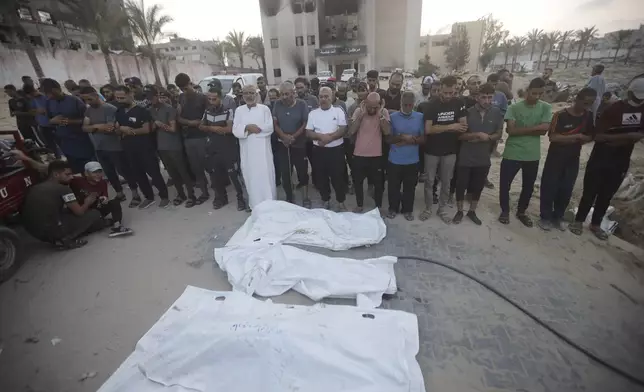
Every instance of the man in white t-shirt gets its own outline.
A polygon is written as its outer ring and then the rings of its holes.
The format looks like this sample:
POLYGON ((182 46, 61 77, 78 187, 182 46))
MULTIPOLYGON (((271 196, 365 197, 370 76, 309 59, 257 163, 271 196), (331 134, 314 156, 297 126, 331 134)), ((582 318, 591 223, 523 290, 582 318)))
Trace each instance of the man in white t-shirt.
POLYGON ((345 201, 347 186, 344 173, 344 154, 343 139, 346 129, 346 115, 342 109, 332 105, 334 100, 333 91, 328 87, 322 87, 319 92, 319 107, 309 113, 308 121, 306 127, 306 135, 313 140, 313 158, 316 186, 320 193, 324 208, 330 209, 330 198, 331 192, 330 185, 332 185, 335 193, 339 211, 346 211, 345 201))

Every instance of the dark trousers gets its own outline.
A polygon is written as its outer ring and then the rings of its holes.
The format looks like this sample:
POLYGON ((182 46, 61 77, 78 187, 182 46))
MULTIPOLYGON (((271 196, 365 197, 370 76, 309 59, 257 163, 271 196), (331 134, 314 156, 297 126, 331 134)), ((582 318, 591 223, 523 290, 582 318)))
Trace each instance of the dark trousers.
POLYGON ((509 194, 512 182, 519 171, 522 170, 522 188, 519 199, 517 213, 522 214, 527 210, 533 191, 538 172, 539 161, 520 161, 503 159, 500 166, 500 181, 499 198, 501 209, 503 214, 508 214, 510 209, 509 204, 509 194))
POLYGON ((41 138, 44 144, 47 149, 54 153, 57 158, 60 158, 60 150, 57 144, 55 134, 55 129, 50 127, 45 127, 39 126, 38 129, 41 138))
POLYGON ((215 194, 215 199, 225 202, 228 202, 226 187, 230 181, 233 185, 236 192, 236 196, 238 200, 243 200, 243 188, 240 179, 240 170, 239 159, 229 152, 224 153, 216 153, 208 156, 208 165, 207 169, 212 175, 212 184, 215 194))
POLYGON ((577 176, 579 169, 579 156, 563 156, 560 154, 551 154, 549 153, 544 164, 541 180, 540 197, 540 216, 542 220, 557 221, 562 220, 571 198, 577 176))
POLYGON ((183 150, 166 150, 164 151, 158 151, 160 157, 171 179, 172 179, 177 192, 178 197, 186 199, 186 192, 188 197, 192 199, 195 197, 194 190, 194 184, 189 171, 188 163, 183 150))
MULTIPOLYGON (((203 195, 208 195, 208 181, 206 176, 206 172, 208 169, 208 165, 206 149, 206 138, 194 138, 190 139, 185 139, 184 142, 185 151, 187 155, 190 168, 195 178, 196 185, 201 191, 203 195)), ((210 172, 211 185, 214 190, 214 176, 212 172, 210 172)))
POLYGON ((136 191, 138 187, 136 179, 133 175, 124 151, 110 151, 96 150, 97 157, 103 168, 105 175, 115 191, 119 193, 123 191, 119 176, 119 172, 124 177, 132 191, 136 191))
POLYGON ((276 133, 271 134, 271 147, 273 155, 273 162, 274 168, 276 175, 276 186, 282 185, 281 184, 282 178, 277 174, 280 173, 279 168, 278 149, 280 144, 282 144, 279 140, 276 133))
POLYGON ((474 167, 457 167, 457 177, 455 193, 456 193, 456 201, 463 201, 465 198, 466 191, 471 201, 479 201, 483 188, 484 188, 486 179, 489 172, 490 166, 474 167))
POLYGON ((349 185, 349 180, 352 172, 353 156, 355 146, 350 138, 345 138, 343 146, 344 146, 344 155, 346 163, 345 172, 345 182, 349 185))
POLYGON ((364 206, 364 189, 363 184, 366 177, 369 183, 374 185, 374 197, 376 205, 379 209, 382 205, 382 202, 384 190, 384 183, 382 177, 382 157, 366 157, 354 156, 353 161, 352 176, 355 190, 356 202, 359 208, 364 206))
POLYGON ((279 171, 282 181, 281 181, 285 191, 287 201, 293 201, 293 185, 291 181, 291 171, 295 168, 298 179, 298 187, 308 185, 309 181, 308 168, 308 163, 306 155, 306 149, 303 147, 286 147, 283 143, 279 143, 277 147, 277 155, 279 166, 279 171))
POLYGON ((115 199, 111 199, 105 204, 95 207, 100 213, 103 218, 111 214, 112 221, 121 223, 123 215, 121 205, 119 201, 115 199))
POLYGON ((23 124, 18 126, 19 131, 22 135, 23 139, 29 139, 37 143, 37 144, 44 145, 44 142, 40 140, 37 133, 36 132, 35 126, 31 124, 23 124))
POLYGON ((589 161, 584 177, 583 188, 583 193, 575 219, 578 222, 583 222, 594 205, 594 208, 591 223, 593 225, 600 225, 614 195, 619 188, 628 170, 628 166, 597 167, 589 161))
POLYGON ((418 179, 418 164, 400 165, 389 162, 387 173, 388 179, 388 189, 389 211, 396 212, 400 212, 404 214, 413 212, 413 208, 415 193, 415 189, 418 179), (402 194, 401 191, 401 184, 402 186, 402 194))
POLYGON ((102 229, 106 226, 100 212, 95 209, 89 209, 82 215, 78 216, 68 211, 61 214, 59 225, 44 227, 26 227, 27 231, 33 236, 38 239, 45 242, 54 243, 61 241, 67 241, 75 239, 83 235, 88 234, 102 229))
POLYGON ((336 195, 336 199, 339 203, 343 203, 346 198, 347 185, 344 179, 344 147, 341 145, 334 147, 325 147, 313 146, 312 150, 313 166, 315 174, 312 180, 317 181, 316 186, 321 195, 322 201, 326 202, 330 200, 331 186, 332 185, 336 195))
POLYGON ((316 172, 316 165, 314 162, 314 155, 313 151, 315 146, 311 140, 307 140, 305 147, 306 151, 306 155, 311 166, 311 176, 313 184, 317 187, 316 172))
POLYGON ((146 146, 142 143, 132 143, 132 145, 125 144, 123 147, 134 179, 146 199, 154 200, 154 193, 148 177, 150 177, 153 185, 157 188, 159 195, 162 199, 168 199, 168 190, 165 182, 161 174, 156 152, 151 144, 146 146))

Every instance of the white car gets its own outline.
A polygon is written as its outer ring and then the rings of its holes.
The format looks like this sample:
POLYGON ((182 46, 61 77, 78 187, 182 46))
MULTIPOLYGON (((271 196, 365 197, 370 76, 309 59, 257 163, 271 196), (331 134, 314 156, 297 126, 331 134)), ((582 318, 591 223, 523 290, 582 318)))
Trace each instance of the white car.
POLYGON ((332 72, 330 71, 321 71, 316 75, 320 82, 321 83, 325 83, 329 80, 328 79, 333 77, 332 72))
POLYGON ((250 84, 255 85, 257 84, 257 80, 260 76, 264 76, 260 73, 248 73, 244 74, 226 74, 210 76, 205 78, 198 83, 204 93, 208 92, 209 88, 208 84, 214 79, 218 79, 221 83, 222 87, 222 91, 227 94, 232 96, 232 85, 237 82, 241 84, 242 88, 246 85, 250 84))
POLYGON ((343 82, 349 82, 349 80, 353 77, 356 72, 356 70, 354 69, 346 69, 342 72, 340 80, 343 82))

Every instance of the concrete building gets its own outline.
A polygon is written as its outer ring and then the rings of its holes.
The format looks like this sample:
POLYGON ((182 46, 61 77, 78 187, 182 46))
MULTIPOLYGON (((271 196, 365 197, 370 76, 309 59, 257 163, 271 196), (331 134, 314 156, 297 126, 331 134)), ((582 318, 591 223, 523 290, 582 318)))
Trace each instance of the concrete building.
POLYGON ((267 74, 270 84, 277 84, 284 80, 292 80, 298 76, 314 77, 319 71, 330 70, 338 79, 344 69, 355 69, 363 76, 370 69, 402 68, 409 71, 417 69, 420 26, 421 22, 422 0, 286 0, 282 1, 260 0, 263 35, 266 49, 267 74))
MULTIPOLYGON (((65 11, 65 7, 58 1, 52 0, 23 0, 15 11, 20 19, 20 24, 32 45, 52 50, 57 49, 88 50, 86 51, 99 50, 98 42, 94 34, 83 30, 77 26, 56 19, 55 15, 65 11)), ((11 26, 7 15, 0 15, 0 43, 11 45, 19 43, 18 34, 11 26)), ((115 7, 123 7, 123 0, 106 0, 114 3, 115 7)), ((125 48, 113 47, 116 50, 125 48)))
POLYGON ((459 26, 464 26, 469 40, 470 48, 469 59, 464 69, 474 72, 479 70, 480 66, 478 61, 480 56, 484 38, 485 25, 485 21, 481 20, 475 21, 461 22, 451 25, 451 33, 445 34, 426 35, 420 38, 418 55, 419 59, 425 58, 425 56, 429 56, 431 62, 439 67, 443 71, 449 70, 445 57, 445 50, 448 46, 450 41, 456 32, 459 26))
MULTIPOLYGON (((220 59, 214 50, 216 43, 215 41, 210 41, 192 40, 175 36, 170 38, 169 42, 159 43, 154 45, 155 49, 163 56, 179 60, 202 61, 216 68, 222 69, 226 67, 241 68, 241 63, 237 54, 230 51, 224 52, 224 59, 220 59)), ((244 69, 260 69, 261 67, 255 59, 248 55, 244 55, 244 69)))

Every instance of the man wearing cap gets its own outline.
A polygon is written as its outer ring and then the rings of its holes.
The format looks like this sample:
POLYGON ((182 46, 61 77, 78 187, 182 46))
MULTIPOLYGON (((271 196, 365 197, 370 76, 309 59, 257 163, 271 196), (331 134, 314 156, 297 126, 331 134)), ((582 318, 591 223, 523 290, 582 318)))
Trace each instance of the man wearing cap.
POLYGON ((215 88, 221 90, 224 95, 222 101, 223 106, 226 110, 230 109, 234 111, 238 106, 234 98, 226 92, 224 91, 220 80, 216 78, 209 81, 208 86, 210 88, 215 88))
POLYGON ((631 82, 628 89, 626 98, 614 103, 605 110, 597 121, 595 143, 586 167, 583 185, 583 192, 574 223, 569 226, 569 230, 575 234, 582 234, 582 225, 591 209, 594 208, 590 227, 591 232, 600 239, 605 240, 609 236, 601 229, 600 225, 614 195, 620 186, 630 166, 630 159, 636 142, 644 139, 644 79, 640 78, 631 82))
POLYGON ((95 199, 88 208, 97 210, 103 219, 110 216, 111 230, 109 237, 116 237, 134 234, 132 230, 122 226, 122 219, 123 215, 120 200, 116 199, 109 200, 107 185, 104 175, 102 166, 97 161, 90 161, 85 166, 84 176, 80 177, 73 177, 69 185, 76 197, 76 199, 82 206, 85 202, 85 199, 91 195, 96 195, 95 199))
POLYGON ((132 192, 132 199, 140 199, 136 180, 132 175, 125 154, 121 145, 121 137, 117 135, 115 126, 117 107, 102 101, 93 87, 82 87, 80 93, 83 100, 87 105, 83 125, 83 130, 89 134, 96 150, 97 157, 105 169, 105 173, 110 183, 116 192, 116 199, 124 201, 125 197, 118 173, 122 174, 125 178, 132 192))
POLYGON ((134 103, 138 106, 148 109, 151 104, 151 101, 148 97, 144 90, 142 82, 140 78, 136 77, 131 77, 124 80, 126 86, 129 87, 133 94, 134 103))
POLYGON ((415 110, 420 104, 420 103, 428 101, 430 99, 431 95, 430 95, 432 83, 433 83, 433 78, 430 76, 425 76, 422 81, 421 86, 421 94, 418 98, 415 103, 415 110))

